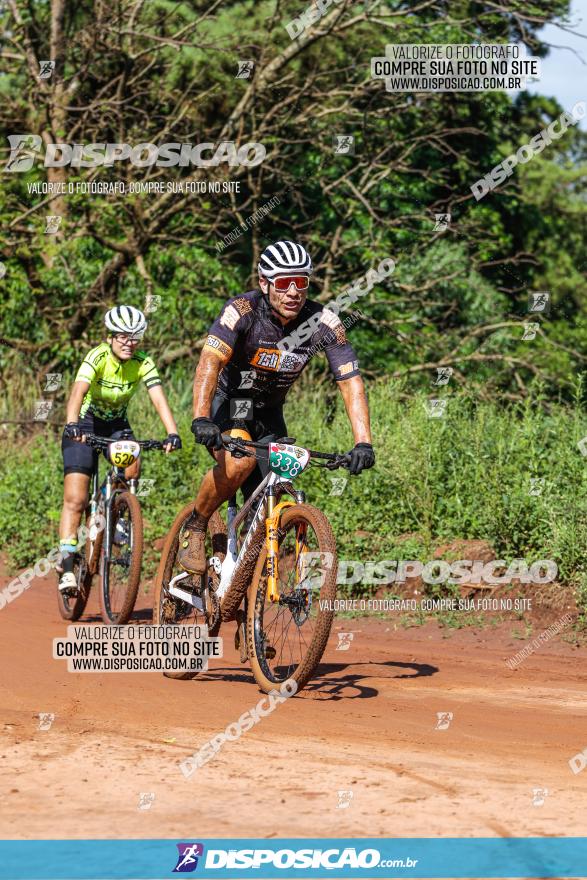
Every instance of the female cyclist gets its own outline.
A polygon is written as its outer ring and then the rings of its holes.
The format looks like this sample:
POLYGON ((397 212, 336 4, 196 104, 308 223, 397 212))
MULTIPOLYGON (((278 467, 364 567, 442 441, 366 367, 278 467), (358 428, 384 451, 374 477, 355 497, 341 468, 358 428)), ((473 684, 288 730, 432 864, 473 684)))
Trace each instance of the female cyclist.
MULTIPOLYGON (((91 433, 104 437, 118 437, 123 431, 130 438, 131 429, 126 416, 127 407, 142 380, 167 433, 164 449, 167 453, 181 448, 181 441, 154 362, 144 351, 139 351, 138 346, 147 326, 145 315, 134 307, 122 305, 109 310, 105 316, 105 324, 109 334, 106 341, 91 350, 84 359, 78 371, 67 406, 66 425, 63 433, 62 446, 64 469, 64 497, 60 525, 60 544, 61 556, 59 589, 69 594, 75 594, 77 588, 74 572, 74 555, 77 550, 77 534, 82 515, 87 505, 90 478, 97 463, 97 452, 83 442, 85 433, 91 433)), ((127 478, 138 477, 138 461, 126 471, 127 478)))

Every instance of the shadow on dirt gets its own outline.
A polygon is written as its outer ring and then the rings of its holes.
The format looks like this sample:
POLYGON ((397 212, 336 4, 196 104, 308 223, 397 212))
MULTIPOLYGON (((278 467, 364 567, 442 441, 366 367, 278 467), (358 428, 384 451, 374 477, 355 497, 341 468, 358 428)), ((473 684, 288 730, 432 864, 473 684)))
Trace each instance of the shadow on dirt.
MULTIPOLYGON (((327 700, 346 700, 372 698, 379 696, 379 689, 363 683, 370 679, 384 677, 394 679, 409 679, 432 676, 439 671, 438 667, 427 664, 393 661, 374 662, 368 661, 364 663, 324 663, 320 665, 313 679, 296 698, 327 700), (413 670, 409 673, 388 676, 378 671, 349 674, 334 678, 349 667, 387 667, 402 670, 413 670)), ((220 669, 215 667, 192 681, 199 682, 229 681, 256 684, 252 675, 247 669, 236 673, 233 668, 220 669)))
MULTIPOLYGON (((138 623, 152 623, 152 610, 148 608, 144 609, 134 610, 128 623, 130 625, 138 623)), ((83 615, 79 622, 80 625, 85 624, 99 624, 106 625, 100 614, 96 612, 91 614, 87 613, 83 615)))
POLYGON ((377 688, 364 684, 369 679, 377 678, 408 679, 431 676, 440 670, 436 667, 428 664, 410 663, 395 661, 374 662, 368 661, 364 663, 343 664, 339 663, 321 664, 318 668, 315 678, 309 683, 301 694, 301 698, 305 696, 310 699, 331 700, 366 698, 372 698, 378 696, 379 692, 377 688), (376 671, 361 673, 354 673, 335 678, 329 677, 346 670, 348 666, 357 667, 386 667, 412 670, 411 674, 399 674, 388 676, 376 671), (347 691, 353 689, 357 692, 353 695, 347 691))

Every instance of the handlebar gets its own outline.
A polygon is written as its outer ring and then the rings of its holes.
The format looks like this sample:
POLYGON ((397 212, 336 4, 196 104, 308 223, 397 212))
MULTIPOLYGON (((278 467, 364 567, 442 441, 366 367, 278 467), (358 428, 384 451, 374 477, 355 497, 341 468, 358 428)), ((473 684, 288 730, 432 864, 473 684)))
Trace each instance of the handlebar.
POLYGON ((152 439, 146 440, 134 440, 134 438, 108 438, 102 437, 89 433, 81 435, 85 438, 81 441, 99 451, 105 451, 111 443, 126 440, 132 440, 137 443, 144 450, 164 449, 164 442, 152 439))
MULTIPOLYGON (((242 438, 236 438, 226 434, 221 434, 222 440, 223 448, 237 457, 261 457, 253 452, 246 451, 246 447, 258 450, 268 450, 270 441, 262 442, 249 441, 242 438)), ((332 470, 342 467, 349 467, 350 463, 350 454, 331 453, 327 453, 311 450, 307 450, 310 455, 310 462, 313 466, 322 467, 332 470)), ((287 443, 291 444, 295 443, 295 438, 287 437, 285 438, 279 438, 276 442, 287 443)))

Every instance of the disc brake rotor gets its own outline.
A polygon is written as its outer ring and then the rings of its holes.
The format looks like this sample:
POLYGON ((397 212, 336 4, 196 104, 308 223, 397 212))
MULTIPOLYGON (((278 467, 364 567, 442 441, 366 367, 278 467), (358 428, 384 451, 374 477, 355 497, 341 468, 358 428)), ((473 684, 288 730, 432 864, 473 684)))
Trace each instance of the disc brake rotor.
POLYGON ((279 600, 279 605, 288 607, 294 621, 297 626, 302 626, 308 620, 311 606, 310 595, 308 589, 299 589, 286 596, 281 596, 279 600))

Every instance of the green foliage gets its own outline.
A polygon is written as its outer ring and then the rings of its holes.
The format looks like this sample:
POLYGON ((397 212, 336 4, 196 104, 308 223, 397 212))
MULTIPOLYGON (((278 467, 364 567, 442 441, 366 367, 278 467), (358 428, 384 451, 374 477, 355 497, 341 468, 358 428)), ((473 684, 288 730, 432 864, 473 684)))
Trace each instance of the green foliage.
MULTIPOLYGON (((309 5, 302 0, 287 7, 272 0, 227 0, 211 9, 207 0, 65 4, 61 39, 56 38, 50 2, 15 0, 21 23, 14 21, 13 4, 2 13, 1 28, 13 34, 9 52, 0 55, 1 133, 27 132, 67 142, 262 142, 269 156, 257 169, 64 168, 65 181, 238 180, 237 194, 115 197, 68 194, 63 198, 63 233, 54 237, 44 235, 44 219, 56 203, 28 190, 29 184, 48 182, 48 171, 39 163, 24 174, 5 174, 0 192, 0 258, 8 270, 0 285, 0 417, 6 451, 0 463, 0 528, 13 565, 27 565, 56 542, 61 488, 59 430, 71 381, 83 354, 103 338, 103 313, 116 302, 143 306, 148 292, 162 297, 161 308, 149 315, 148 349, 159 365, 187 447, 178 456, 146 455, 143 476, 156 479, 155 490, 142 500, 146 524, 148 575, 157 561, 151 542, 165 534, 176 511, 194 492, 211 459, 203 448, 194 449, 189 430, 191 387, 198 346, 224 300, 254 286, 257 253, 278 237, 299 237, 311 250, 316 268, 310 295, 325 303, 386 256, 396 259, 396 271, 357 302, 364 316, 349 333, 369 385, 378 468, 349 482, 342 496, 332 495, 329 474, 310 469, 299 483, 331 519, 343 559, 428 558, 438 543, 455 538, 484 538, 504 557, 555 558, 565 581, 577 585, 584 603, 587 511, 584 462, 575 445, 587 430, 576 375, 587 363, 586 135, 575 125, 478 203, 471 195, 470 185, 559 116, 562 109, 554 99, 523 93, 393 94, 368 76, 369 57, 384 55, 386 43, 524 42, 535 55, 545 55, 540 26, 568 13, 569 0, 489 8, 466 0, 434 0, 413 12, 409 3, 355 2, 306 45, 291 43, 284 24, 309 5), (20 422, 28 422, 48 371, 65 374, 49 424, 24 443, 20 422), (49 58, 51 38, 60 50, 58 69, 42 95, 21 51, 26 38, 38 58, 49 58), (424 406, 439 364, 454 367, 444 419, 430 419, 424 406), (528 317, 528 292, 548 289, 553 305, 549 315, 528 317), (334 154, 333 137, 336 132, 355 135, 356 156, 334 154), (246 220, 275 195, 275 209, 257 225, 246 220), (238 61, 255 61, 254 80, 235 79, 238 61), (535 340, 522 340, 523 324, 533 319, 541 325, 535 340), (436 213, 451 213, 445 232, 434 229, 436 213), (545 479, 542 495, 530 495, 530 477, 545 479), (216 247, 238 225, 243 232, 233 244, 216 247)), ((303 444, 320 449, 347 450, 352 444, 348 420, 321 358, 314 359, 286 404, 290 431, 303 444)), ((162 436, 154 413, 141 395, 130 408, 137 434, 162 436)))
MULTIPOLYGON (((587 433, 587 421, 579 405, 572 411, 560 405, 545 413, 538 388, 526 403, 506 408, 458 394, 449 395, 444 417, 430 419, 421 393, 406 402, 402 386, 379 382, 371 386, 370 401, 377 458, 376 469, 348 481, 341 495, 332 494, 334 480, 346 475, 309 467, 296 482, 311 502, 321 508, 333 524, 340 559, 378 562, 387 559, 431 559, 436 546, 455 539, 483 539, 492 545, 500 559, 524 558, 530 563, 542 558, 556 561, 562 581, 579 586, 587 579, 587 470, 576 443, 587 433), (531 494, 533 478, 544 481, 535 485, 541 494, 531 494)), ((49 428, 0 462, 0 529, 13 565, 28 566, 57 543, 57 522, 61 491, 61 460, 59 443, 49 428)), ((144 577, 153 575, 159 556, 152 548, 154 539, 164 537, 178 509, 195 496, 201 478, 212 463, 207 450, 195 445, 189 431, 189 405, 180 406, 182 388, 169 393, 184 442, 183 451, 166 456, 154 452, 143 457, 143 477, 155 480, 154 488, 141 501, 145 520, 146 558, 144 577)), ((287 405, 286 415, 289 432, 302 445, 325 451, 347 451, 353 443, 341 399, 330 402, 308 387, 287 405)), ((140 395, 131 405, 130 418, 138 437, 159 437, 163 434, 154 411, 140 395)), ((345 588, 357 594, 373 591, 372 584, 345 588)))
MULTIPOLYGON (((538 56, 547 53, 537 32, 540 23, 562 15, 569 8, 567 0, 546 0, 538 17, 524 8, 491 12, 462 0, 447 17, 444 2, 426 4, 416 16, 377 2, 354 3, 341 19, 343 31, 333 27, 295 53, 285 27, 285 11, 273 0, 224 2, 211 14, 205 3, 156 2, 110 8, 85 2, 65 6, 62 70, 69 94, 63 114, 32 99, 35 85, 25 66, 0 60, 0 82, 10 85, 0 124, 5 135, 21 130, 77 142, 161 142, 213 142, 237 135, 229 116, 245 100, 238 124, 239 143, 257 139, 267 147, 269 159, 250 171, 221 168, 216 175, 239 181, 240 192, 233 197, 209 195, 168 199, 149 195, 114 197, 70 193, 63 198, 64 235, 52 239, 43 233, 47 199, 29 192, 28 184, 46 182, 48 171, 37 163, 28 173, 7 175, 0 193, 0 250, 8 271, 0 289, 2 335, 28 355, 20 365, 39 392, 44 370, 72 370, 83 352, 100 338, 103 311, 117 301, 141 306, 148 292, 163 296, 163 307, 151 318, 152 353, 169 355, 182 376, 192 367, 191 356, 224 299, 252 286, 259 247, 281 236, 299 235, 310 247, 317 267, 312 294, 326 300, 388 255, 397 260, 396 274, 360 301, 366 317, 352 332, 364 368, 378 377, 449 358, 459 372, 455 380, 486 392, 522 396, 537 374, 544 378, 548 397, 571 399, 569 373, 584 361, 587 285, 585 269, 585 136, 574 126, 477 204, 469 186, 560 114, 556 100, 523 93, 514 101, 504 93, 394 95, 364 76, 371 55, 384 55, 386 42, 421 42, 423 30, 432 43, 524 40, 538 56), (531 346, 521 340, 529 290, 551 290, 554 308, 531 346), (335 155, 332 148, 333 131, 355 135, 356 156, 335 155), (255 99, 245 103, 251 81, 235 78, 239 60, 255 61, 255 99), (245 219, 276 194, 280 202, 261 223, 247 228, 245 219), (219 254, 214 245, 245 220, 244 234, 219 254), (452 224, 443 234, 433 230, 436 212, 450 212, 452 224), (122 254, 118 268, 102 281, 101 272, 122 254), (489 328, 471 335, 474 326, 489 328)), ((17 1, 22 28, 7 9, 4 24, 21 44, 26 26, 39 57, 48 57, 52 5, 17 1)), ((194 169, 139 169, 126 167, 64 169, 65 181, 183 179, 194 169)), ((12 383, 10 350, 0 345, 0 390, 12 383)), ((421 368, 412 376, 421 389, 429 379, 421 368)), ((212 169, 203 169, 198 179, 213 179, 212 169)))
POLYGON ((10 561, 19 568, 31 565, 54 546, 58 546, 58 536, 56 518, 60 512, 62 500, 62 482, 60 478, 60 446, 55 438, 47 432, 47 436, 41 436, 24 448, 14 450, 13 454, 4 457, 0 470, 0 480, 2 487, 0 494, 0 530, 3 536, 4 547, 10 561))

